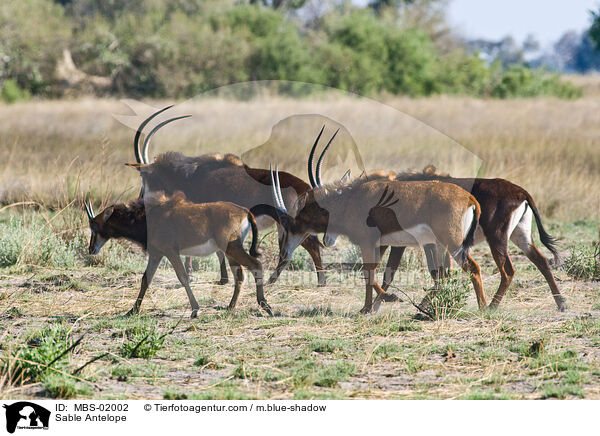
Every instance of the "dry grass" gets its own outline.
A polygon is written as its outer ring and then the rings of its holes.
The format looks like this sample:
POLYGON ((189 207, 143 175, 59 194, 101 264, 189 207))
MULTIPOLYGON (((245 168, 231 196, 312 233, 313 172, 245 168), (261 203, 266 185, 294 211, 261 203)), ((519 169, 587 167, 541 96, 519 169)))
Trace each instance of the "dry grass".
MULTIPOLYGON (((165 128, 154 138, 153 153, 177 149, 190 155, 218 151, 240 153, 264 145, 245 156, 251 164, 268 166, 270 161, 277 161, 281 168, 305 177, 304 162, 306 151, 323 122, 321 117, 305 117, 296 122, 286 121, 271 133, 273 126, 291 114, 322 114, 340 122, 344 126, 326 163, 325 175, 333 181, 350 167, 357 171, 356 160, 342 151, 351 139, 355 141, 368 169, 383 168, 396 170, 419 169, 431 162, 452 175, 474 175, 478 169, 481 176, 508 178, 531 191, 545 217, 569 220, 599 217, 600 206, 600 125, 597 120, 600 104, 594 97, 568 101, 551 99, 488 101, 464 98, 390 99, 385 106, 372 101, 325 97, 319 100, 263 99, 246 103, 211 99, 186 102, 173 109, 172 114, 191 113, 193 118, 165 128)), ((0 107, 0 202, 35 201, 55 207, 66 204, 83 193, 91 192, 96 201, 132 196, 139 185, 137 173, 122 164, 133 160, 132 145, 133 131, 115 120, 111 114, 128 114, 128 108, 120 102, 104 100, 78 100, 80 101, 25 103, 0 107)), ((144 116, 150 108, 139 106, 144 116)), ((139 118, 132 118, 131 125, 137 125, 139 118)))
MULTIPOLYGON (((187 299, 170 268, 161 268, 144 303, 142 316, 129 320, 119 318, 134 302, 144 265, 143 255, 128 245, 111 241, 98 259, 85 256, 86 224, 77 201, 88 192, 97 204, 137 195, 139 176, 122 164, 132 160, 132 130, 114 120, 111 114, 128 112, 120 102, 104 100, 80 100, 69 102, 43 102, 0 106, 0 202, 7 204, 23 200, 40 204, 39 210, 0 206, 0 226, 17 216, 16 227, 23 225, 25 255, 12 267, 0 268, 0 322, 3 357, 11 369, 20 363, 9 351, 19 347, 32 332, 53 324, 64 324, 74 337, 86 335, 59 379, 19 386, 6 386, 6 372, 0 371, 0 398, 64 395, 105 398, 600 398, 600 288, 598 282, 574 281, 564 269, 555 271, 571 310, 566 314, 558 314, 543 277, 522 255, 512 257, 518 273, 498 313, 478 313, 473 295, 457 318, 431 322, 413 322, 414 309, 407 303, 385 304, 377 315, 357 316, 364 295, 361 277, 341 268, 358 260, 357 251, 345 243, 325 252, 325 263, 330 265, 329 286, 316 289, 316 277, 305 255, 299 250, 293 263, 300 271, 287 271, 277 284, 267 287, 266 295, 277 314, 270 319, 257 309, 252 284, 246 282, 236 313, 224 311, 233 287, 213 285, 218 271, 213 258, 203 262, 192 287, 202 307, 198 320, 188 320, 187 299), (148 359, 123 357, 122 350, 131 348, 131 338, 165 334, 176 326, 163 343, 155 343, 148 359), (73 379, 68 372, 107 352, 73 379), (33 229, 53 235, 38 243, 33 229), (51 253, 52 267, 45 263, 39 252, 51 253)), ((562 237, 561 252, 597 240, 600 199, 600 134, 595 119, 600 103, 589 97, 575 101, 541 100, 486 101, 463 98, 391 99, 387 108, 367 100, 325 98, 299 101, 275 99, 246 102, 211 100, 187 102, 172 113, 193 113, 193 119, 166 128, 155 137, 155 152, 175 149, 192 155, 217 150, 239 153, 267 144, 247 155, 250 162, 267 165, 272 159, 303 177, 305 152, 324 120, 306 116, 271 132, 272 125, 292 114, 323 114, 342 123, 347 130, 340 133, 336 145, 355 140, 368 168, 410 169, 434 162, 440 169, 459 175, 473 174, 482 158, 481 176, 509 178, 527 188, 537 201, 550 233, 562 237)), ((420 255, 412 250, 396 285, 417 301, 423 296, 423 288, 431 286, 420 255)), ((499 277, 486 245, 475 249, 475 258, 482 264, 488 298, 498 285, 499 277)), ((332 180, 356 162, 339 147, 326 163, 325 173, 332 180)), ((276 244, 271 235, 264 247, 266 266, 273 269, 276 244)))

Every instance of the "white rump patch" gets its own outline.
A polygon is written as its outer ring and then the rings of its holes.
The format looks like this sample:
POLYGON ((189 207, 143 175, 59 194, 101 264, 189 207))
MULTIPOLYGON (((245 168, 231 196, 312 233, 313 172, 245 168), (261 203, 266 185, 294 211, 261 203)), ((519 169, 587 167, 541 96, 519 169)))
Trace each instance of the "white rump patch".
POLYGON ((433 244, 437 242, 437 240, 431 228, 425 224, 420 224, 413 227, 381 236, 379 245, 400 246, 422 246, 428 244, 433 244))
POLYGON ((528 253, 532 243, 531 228, 532 230, 533 213, 531 207, 527 207, 527 205, 524 201, 523 205, 527 208, 525 212, 520 208, 514 212, 511 218, 511 224, 509 238, 522 250, 526 253, 528 253), (517 221, 514 227, 512 225, 513 221, 517 221))
POLYGON ((242 243, 244 242, 247 236, 249 231, 250 231, 251 227, 250 223, 247 217, 242 221, 242 222, 240 230, 241 232, 241 239, 242 243))
MULTIPOLYGON (((515 229, 520 223, 524 217, 524 214, 528 204, 524 201, 519 206, 517 209, 515 209, 511 215, 510 221, 508 229, 508 236, 512 235, 515 229)), ((531 215, 531 210, 529 210, 529 214, 531 215)), ((531 225, 531 218, 529 222, 531 225)))
POLYGON ((210 240, 206 242, 206 243, 190 247, 181 250, 180 254, 185 256, 200 257, 204 257, 209 255, 219 250, 214 240, 210 240))
POLYGON ((462 219, 463 239, 463 241, 466 237, 472 224, 475 217, 475 206, 470 206, 472 207, 469 207, 462 219))

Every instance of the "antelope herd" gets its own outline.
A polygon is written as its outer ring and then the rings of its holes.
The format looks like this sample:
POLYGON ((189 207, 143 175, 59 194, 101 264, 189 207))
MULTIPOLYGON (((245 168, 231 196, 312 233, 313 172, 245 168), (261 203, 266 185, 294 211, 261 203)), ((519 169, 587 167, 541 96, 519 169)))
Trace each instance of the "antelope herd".
MULTIPOLYGON (((545 278, 559 310, 566 311, 566 305, 554 278, 548 261, 533 242, 531 232, 534 218, 542 241, 558 261, 556 242, 545 230, 533 198, 521 187, 503 179, 455 178, 438 173, 430 166, 421 173, 400 173, 378 171, 349 181, 349 171, 338 183, 324 184, 321 178, 324 158, 337 133, 333 134, 321 152, 314 169, 314 157, 325 127, 319 133, 308 155, 308 184, 292 174, 278 171, 276 162, 268 169, 248 167, 235 155, 207 154, 196 157, 188 157, 176 152, 166 152, 150 162, 148 154, 151 137, 164 125, 189 116, 173 117, 159 123, 145 135, 143 131, 150 121, 172 106, 168 106, 145 119, 137 129, 134 139, 135 163, 127 163, 139 171, 142 182, 139 198, 128 203, 109 206, 97 215, 88 201, 85 206, 91 229, 90 254, 96 254, 110 238, 125 238, 139 244, 148 254, 148 262, 137 299, 128 315, 136 314, 162 258, 169 260, 186 291, 195 318, 199 308, 189 284, 190 257, 218 254, 221 267, 221 284, 228 282, 225 258, 229 261, 235 284, 229 310, 235 307, 244 277, 243 266, 254 275, 258 305, 268 313, 273 314, 264 295, 262 265, 258 258, 258 232, 276 224, 279 238, 279 262, 268 283, 274 283, 289 262, 295 249, 301 245, 313 259, 320 287, 326 284, 320 249, 334 245, 338 236, 342 234, 361 249, 365 282, 365 301, 361 313, 376 311, 381 302, 398 301, 398 296, 387 292, 406 247, 423 247, 436 292, 440 279, 447 275, 452 258, 470 276, 480 310, 487 305, 479 266, 470 253, 470 247, 486 239, 501 277, 500 285, 488 308, 498 307, 514 276, 514 269, 508 253, 508 239, 512 240, 538 268, 545 278), (376 279, 376 270, 388 246, 391 250, 381 286, 376 279), (243 244, 248 233, 252 234, 251 248, 246 252, 243 244), (184 266, 180 256, 187 256, 184 266), (323 234, 322 243, 316 237, 323 234), (373 288, 378 296, 373 300, 373 288)), ((427 304, 425 298, 419 307, 427 304)))

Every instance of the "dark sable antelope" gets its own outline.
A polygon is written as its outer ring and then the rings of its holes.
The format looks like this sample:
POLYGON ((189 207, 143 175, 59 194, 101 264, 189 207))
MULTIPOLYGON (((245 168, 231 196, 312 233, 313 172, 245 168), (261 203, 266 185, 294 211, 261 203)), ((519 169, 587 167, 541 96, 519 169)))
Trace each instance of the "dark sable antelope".
MULTIPOLYGON (((188 200, 197 203, 228 201, 249 208, 259 204, 271 204, 271 179, 268 170, 248 167, 237 156, 212 154, 195 157, 188 157, 179 153, 171 152, 160 155, 151 163, 148 157, 148 151, 151 138, 162 126, 187 116, 174 117, 161 122, 145 136, 143 143, 140 142, 142 131, 151 120, 171 107, 171 105, 155 113, 143 121, 138 128, 134 140, 134 148, 136 163, 128 165, 138 168, 142 176, 143 185, 141 195, 145 192, 162 191, 169 194, 179 190, 185 194, 188 200)), ((282 172, 280 178, 284 197, 288 204, 294 204, 298 197, 310 189, 308 184, 291 174, 282 172)), ((326 283, 320 252, 321 245, 316 237, 309 237, 301 243, 314 261, 320 287, 326 283)), ((272 226, 275 222, 267 215, 256 215, 257 224, 260 231, 272 226)), ((281 259, 268 283, 274 283, 288 262, 281 259)), ((218 251, 221 267, 221 283, 227 283, 227 272, 222 254, 218 251)), ((191 265, 188 257, 186 264, 188 271, 191 265)))
POLYGON ((205 257, 219 250, 227 255, 235 280, 234 292, 228 309, 233 309, 236 304, 244 277, 242 265, 250 270, 255 279, 258 304, 271 315, 271 310, 264 296, 262 278, 262 265, 257 259, 258 230, 254 217, 247 209, 228 202, 220 202, 208 204, 196 204, 185 201, 184 195, 179 192, 169 199, 163 195, 151 196, 133 201, 128 204, 116 204, 108 207, 96 216, 89 201, 85 204, 91 230, 89 254, 97 254, 105 243, 112 238, 125 238, 141 246, 148 254, 148 264, 142 279, 141 288, 135 303, 128 315, 138 313, 146 291, 150 284, 158 266, 163 257, 167 258, 174 268, 179 280, 185 288, 192 310, 191 317, 196 317, 199 306, 190 288, 188 274, 180 259, 180 255, 205 257), (252 231, 252 242, 248 254, 242 245, 248 231, 252 231))
POLYGON ((380 260, 380 246, 397 246, 439 244, 448 250, 464 269, 470 274, 480 308, 485 308, 486 302, 479 267, 469 254, 469 250, 473 243, 480 212, 479 205, 473 196, 456 185, 437 182, 405 182, 383 179, 371 181, 357 180, 351 183, 323 186, 321 182, 320 164, 313 176, 312 157, 318 142, 314 144, 308 163, 308 168, 312 189, 300 197, 295 212, 288 211, 279 186, 277 171, 271 173, 273 190, 272 194, 276 207, 261 205, 251 209, 253 213, 268 213, 280 222, 283 229, 282 251, 285 258, 289 258, 294 250, 308 235, 322 233, 325 246, 333 245, 338 235, 344 235, 361 248, 366 284, 366 294, 362 314, 373 310, 372 288, 378 293, 375 303, 375 309, 381 301, 392 301, 398 298, 391 294, 387 294, 376 281, 375 272, 380 260))
MULTIPOLYGON (((552 253, 556 263, 560 262, 555 239, 547 233, 543 226, 540 214, 532 197, 525 189, 504 179, 464 178, 456 178, 437 173, 433 167, 426 167, 422 173, 409 173, 396 175, 396 179, 403 181, 439 181, 456 185, 470 190, 481 206, 481 216, 479 220, 479 227, 474 239, 476 244, 486 240, 490 248, 501 277, 500 285, 490 304, 490 308, 498 307, 514 276, 515 272, 508 251, 508 239, 512 240, 525 254, 544 276, 548 284, 559 311, 567 311, 565 299, 561 294, 554 278, 548 261, 533 242, 532 235, 532 223, 535 218, 541 241, 552 253)), ((383 288, 387 290, 399 265, 404 251, 404 247, 393 247, 386 267, 383 288)), ((432 274, 437 269, 428 261, 432 274)))

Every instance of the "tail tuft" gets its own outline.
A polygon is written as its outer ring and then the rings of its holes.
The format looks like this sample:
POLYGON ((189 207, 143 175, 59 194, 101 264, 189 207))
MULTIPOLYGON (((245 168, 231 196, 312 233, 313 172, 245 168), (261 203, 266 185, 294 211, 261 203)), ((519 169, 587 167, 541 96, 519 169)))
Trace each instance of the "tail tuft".
POLYGON ((561 263, 561 258, 557 247, 558 243, 558 239, 554 237, 547 233, 542 224, 541 217, 533 200, 528 194, 527 202, 533 213, 537 226, 540 239, 543 245, 547 247, 549 251, 553 254, 554 260, 553 265, 558 267, 561 263))

